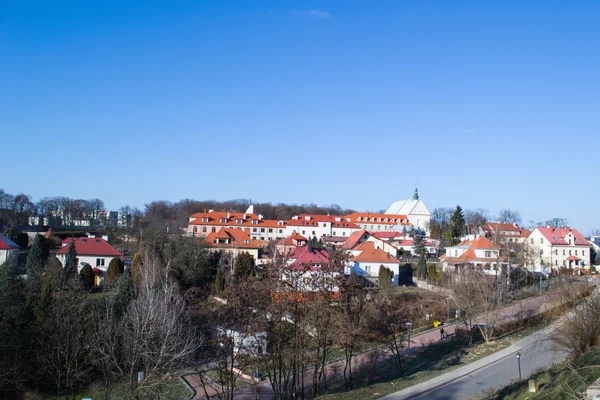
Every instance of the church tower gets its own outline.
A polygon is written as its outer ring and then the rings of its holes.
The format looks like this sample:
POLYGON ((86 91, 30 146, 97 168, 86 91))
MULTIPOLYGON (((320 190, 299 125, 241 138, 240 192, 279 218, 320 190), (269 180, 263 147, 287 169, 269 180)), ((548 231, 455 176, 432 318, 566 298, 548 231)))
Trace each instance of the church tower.
POLYGON ((415 188, 415 191, 413 196, 413 200, 417 200, 418 201, 419 199, 418 188, 415 188))

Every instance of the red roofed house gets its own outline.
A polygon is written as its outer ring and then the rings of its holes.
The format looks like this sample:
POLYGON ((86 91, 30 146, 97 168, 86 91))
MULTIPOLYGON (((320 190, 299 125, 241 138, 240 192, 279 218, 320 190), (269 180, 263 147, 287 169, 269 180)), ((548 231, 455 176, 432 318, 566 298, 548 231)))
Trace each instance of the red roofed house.
POLYGON ((499 248, 488 239, 483 236, 479 236, 474 239, 464 241, 455 246, 446 247, 446 256, 442 258, 444 270, 450 270, 453 266, 455 271, 459 271, 459 267, 471 266, 482 270, 489 275, 497 275, 498 271, 499 248))
POLYGON ((277 251, 281 254, 287 255, 298 247, 306 246, 308 241, 307 238, 296 233, 293 234, 279 241, 276 246, 277 251))
POLYGON ((123 255, 115 249, 103 238, 97 238, 93 236, 88 237, 70 238, 64 240, 60 249, 56 251, 56 255, 64 266, 66 262, 66 257, 69 245, 73 240, 77 256, 77 261, 78 273, 86 265, 91 265, 95 276, 94 286, 101 286, 110 262, 115 258, 119 258, 123 255))
POLYGON ((591 258, 590 243, 578 230, 570 228, 556 228, 547 226, 545 227, 537 227, 529 236, 525 242, 532 256, 531 263, 531 268, 535 271, 539 271, 547 274, 553 270, 558 271, 561 267, 583 269, 589 269, 591 264, 591 258))
POLYGON ((266 220, 259 214, 254 214, 253 206, 250 206, 245 213, 231 212, 219 212, 212 210, 208 210, 208 212, 195 213, 189 217, 187 233, 191 236, 196 236, 205 237, 212 233, 217 232, 223 228, 228 228, 232 229, 237 228, 241 229, 254 240, 277 240, 285 238, 288 234, 286 232, 286 221, 266 220))
POLYGON ((352 252, 354 256, 349 262, 346 268, 346 273, 348 274, 355 273, 360 276, 364 276, 373 279, 378 279, 380 266, 383 266, 389 269, 394 273, 393 284, 398 285, 399 264, 399 260, 390 255, 374 242, 370 241, 367 241, 362 243, 353 249, 352 252))
POLYGON ((309 239, 315 236, 317 240, 325 236, 337 236, 348 237, 354 232, 360 229, 356 224, 348 221, 342 216, 321 215, 311 214, 302 214, 291 219, 286 225, 286 230, 287 236, 297 233, 309 239))
POLYGON ((241 229, 235 228, 223 228, 216 232, 211 232, 205 239, 207 245, 216 250, 220 250, 228 254, 232 254, 234 258, 241 252, 246 252, 253 256, 255 263, 258 259, 260 246, 258 242, 250 238, 250 236, 241 229))
POLYGON ((495 241, 496 239, 505 243, 515 243, 520 244, 524 242, 531 232, 529 230, 521 228, 516 224, 496 222, 488 222, 482 226, 482 231, 488 239, 495 241))
POLYGON ((4 235, 0 235, 0 264, 4 263, 11 257, 16 264, 17 260, 19 250, 19 246, 4 235))
POLYGON ((312 292, 324 289, 331 292, 338 292, 339 288, 337 278, 343 271, 333 270, 329 263, 329 254, 324 249, 314 249, 310 246, 296 247, 289 256, 287 261, 288 265, 287 269, 282 271, 282 280, 284 292, 286 286, 298 292, 312 292))

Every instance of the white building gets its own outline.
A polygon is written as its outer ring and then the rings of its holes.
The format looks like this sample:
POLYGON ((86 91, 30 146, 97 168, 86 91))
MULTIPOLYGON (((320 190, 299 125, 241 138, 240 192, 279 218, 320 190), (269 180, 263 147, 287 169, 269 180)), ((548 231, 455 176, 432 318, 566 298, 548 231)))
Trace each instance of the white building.
POLYGON ((372 233, 379 232, 383 232, 396 231, 400 232, 404 230, 409 230, 411 226, 408 216, 404 215, 367 213, 353 213, 345 216, 346 221, 351 222, 363 229, 372 233))
MULTIPOLYGON (((390 205, 385 214, 398 215, 407 215, 409 222, 413 227, 422 229, 428 232, 430 221, 430 213, 422 200, 420 200, 417 188, 415 191, 413 198, 394 202, 390 205)), ((398 227, 394 227, 395 230, 398 230, 398 227)))
POLYGON ((19 246, 4 235, 0 235, 0 264, 4 264, 10 257, 16 264, 19 251, 19 246))
POLYGON ((591 264, 591 258, 590 243, 578 230, 570 228, 555 228, 549 226, 545 227, 537 227, 529 236, 524 244, 525 250, 531 264, 530 266, 533 270, 545 273, 549 273, 553 270, 558 272, 561 267, 567 268, 584 269, 589 269, 591 264))
POLYGON ((93 236, 88 237, 70 238, 63 240, 61 249, 56 251, 56 255, 64 266, 66 262, 66 258, 69 246, 73 240, 77 257, 77 263, 78 273, 83 267, 87 265, 91 266, 95 276, 94 283, 95 286, 101 286, 105 278, 108 267, 111 261, 115 258, 120 258, 122 254, 115 249, 103 238, 97 238, 93 236))
POLYGON ((346 273, 348 274, 355 273, 360 276, 365 276, 372 279, 377 279, 379 276, 379 270, 381 266, 388 268, 393 272, 394 276, 392 284, 397 285, 398 283, 399 269, 399 260, 391 256, 382 249, 376 247, 374 242, 369 241, 365 241, 353 249, 352 252, 354 256, 349 262, 346 268, 346 273))
POLYGON ((334 236, 348 237, 354 232, 360 230, 360 227, 353 223, 348 221, 342 216, 321 215, 309 214, 302 214, 293 218, 285 225, 286 233, 285 237, 289 236, 295 233, 299 234, 309 239, 313 237, 319 239, 324 236, 334 236))
POLYGON ((473 240, 464 241, 455 246, 446 247, 446 254, 440 257, 444 270, 453 270, 458 272, 460 268, 467 266, 476 268, 482 270, 487 274, 494 275, 498 274, 499 252, 499 248, 486 238, 480 235, 473 240))

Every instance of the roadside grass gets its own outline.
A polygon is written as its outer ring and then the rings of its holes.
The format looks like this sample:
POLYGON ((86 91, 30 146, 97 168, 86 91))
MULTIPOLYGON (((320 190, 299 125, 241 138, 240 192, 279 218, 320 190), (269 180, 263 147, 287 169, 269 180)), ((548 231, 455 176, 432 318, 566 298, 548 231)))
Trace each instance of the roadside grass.
POLYGON ((547 324, 544 320, 540 320, 529 326, 502 336, 487 344, 480 339, 471 345, 459 339, 434 343, 417 352, 409 357, 403 359, 403 376, 400 376, 391 357, 379 360, 371 365, 364 366, 355 372, 353 385, 355 389, 350 391, 346 391, 341 369, 336 372, 336 377, 329 377, 328 392, 318 398, 330 400, 338 399, 361 400, 380 397, 417 384, 472 362, 507 347, 541 329, 547 324))
POLYGON ((588 386, 600 377, 600 347, 596 347, 572 361, 567 361, 547 370, 535 373, 530 379, 534 379, 538 384, 538 389, 536 393, 529 393, 528 380, 520 381, 508 386, 485 398, 487 400, 499 400, 503 399, 514 400, 544 400, 549 399, 558 400, 577 399, 582 398, 588 386))
MULTIPOLYGON (((90 398, 94 400, 107 398, 109 400, 122 400, 128 398, 128 385, 124 383, 114 386, 109 392, 108 397, 105 397, 105 393, 104 389, 95 385, 91 385, 88 389, 79 392, 72 396, 59 395, 55 394, 50 394, 43 396, 44 399, 51 400, 77 399, 90 398)), ((169 400, 188 400, 193 392, 179 379, 174 379, 163 385, 160 392, 160 399, 169 400)))

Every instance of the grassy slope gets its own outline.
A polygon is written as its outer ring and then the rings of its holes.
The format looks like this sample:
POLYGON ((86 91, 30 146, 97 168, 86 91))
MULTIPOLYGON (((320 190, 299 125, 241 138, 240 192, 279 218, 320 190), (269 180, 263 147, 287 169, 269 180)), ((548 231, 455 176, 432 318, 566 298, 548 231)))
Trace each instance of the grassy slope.
POLYGON ((539 386, 537 393, 528 393, 528 381, 517 382, 512 385, 505 388, 490 396, 485 398, 489 400, 512 399, 542 400, 549 399, 555 400, 580 398, 582 392, 583 394, 588 386, 600 377, 600 348, 595 348, 572 361, 560 364, 548 370, 539 372, 531 377, 538 382, 539 386), (575 371, 568 366, 574 367, 575 371))
MULTIPOLYGON (((174 379, 165 390, 163 399, 168 400, 188 400, 192 393, 191 390, 179 379, 174 379)), ((76 394, 74 398, 77 399, 85 398, 98 399, 104 399, 105 395, 104 390, 100 388, 96 389, 91 387, 90 389, 82 391, 76 394)), ((123 384, 114 387, 110 392, 109 399, 114 400, 121 400, 126 398, 126 394, 127 386, 123 384)), ((49 400, 61 400, 65 398, 65 396, 51 395, 43 397, 49 400)))

